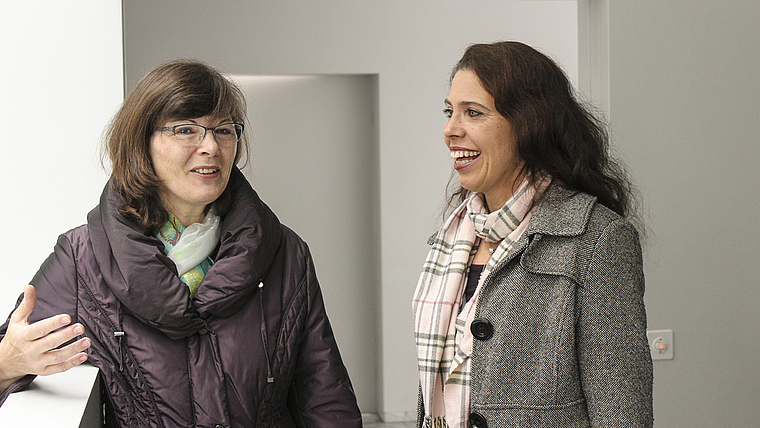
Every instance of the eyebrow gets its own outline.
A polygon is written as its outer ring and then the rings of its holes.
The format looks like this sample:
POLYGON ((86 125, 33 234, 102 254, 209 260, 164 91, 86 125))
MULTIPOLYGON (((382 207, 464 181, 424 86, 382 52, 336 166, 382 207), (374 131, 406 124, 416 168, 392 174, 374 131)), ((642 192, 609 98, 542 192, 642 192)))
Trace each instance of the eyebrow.
MULTIPOLYGON (((473 101, 463 101, 458 104, 459 107, 464 107, 475 106, 485 110, 491 110, 490 108, 480 103, 473 101)), ((454 105, 447 98, 443 102, 447 105, 454 105)))
MULTIPOLYGON (((198 125, 199 123, 194 119, 176 119, 174 120, 170 120, 167 122, 181 122, 178 124, 194 124, 198 125)), ((221 125, 223 124, 234 123, 234 122, 231 117, 226 117, 226 118, 219 120, 217 125, 212 125, 215 126, 221 125)), ((213 123, 217 120, 215 120, 211 122, 213 123)))

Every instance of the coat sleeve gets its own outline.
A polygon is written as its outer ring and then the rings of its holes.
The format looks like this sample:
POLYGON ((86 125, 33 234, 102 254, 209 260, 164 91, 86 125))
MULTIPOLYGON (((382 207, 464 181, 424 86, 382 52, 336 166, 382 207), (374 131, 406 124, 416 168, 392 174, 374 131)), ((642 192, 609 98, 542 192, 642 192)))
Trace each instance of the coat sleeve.
MULTIPOLYGON (((77 296, 76 291, 76 272, 72 246, 66 235, 61 235, 52 253, 44 262, 30 283, 34 286, 37 296, 37 302, 29 318, 30 324, 52 316, 65 313, 70 315, 73 323, 78 322, 76 307, 77 296)), ((4 392, 0 393, 0 406, 4 402, 9 394, 23 389, 31 383, 35 376, 30 375, 24 377, 7 388, 4 392)), ((10 317, 6 321, 0 328, 0 340, 4 339, 10 317)), ((16 308, 20 304, 23 293, 17 301, 16 308)))
POLYGON ((300 341, 294 379, 290 392, 291 411, 297 424, 301 427, 317 428, 340 427, 354 427, 358 428, 362 426, 361 415, 347 371, 342 361, 326 312, 321 291, 316 276, 313 264, 307 248, 307 270, 305 278, 308 296, 306 323, 303 336, 300 341))
POLYGON ((646 316, 644 304, 644 281, 642 255, 637 233, 631 224, 623 220, 612 221, 605 229, 596 244, 585 280, 578 291, 579 315, 577 330, 577 346, 582 384, 591 421, 593 427, 651 427, 653 423, 652 397, 653 369, 646 333, 646 316))

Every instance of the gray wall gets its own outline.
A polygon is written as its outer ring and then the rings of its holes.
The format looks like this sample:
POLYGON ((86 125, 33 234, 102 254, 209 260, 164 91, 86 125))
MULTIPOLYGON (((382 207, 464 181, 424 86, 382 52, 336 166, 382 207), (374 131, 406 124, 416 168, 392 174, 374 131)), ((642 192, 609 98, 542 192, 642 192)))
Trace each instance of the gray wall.
POLYGON ((757 223, 760 212, 760 143, 760 3, 756 0, 713 1, 709 0, 609 0, 610 113, 614 136, 643 192, 647 222, 651 229, 645 264, 647 284, 646 299, 650 329, 673 329, 675 348, 674 360, 655 361, 655 418, 657 427, 760 427, 760 232, 757 223))
POLYGON ((248 119, 254 144, 250 163, 242 169, 260 196, 277 214, 280 221, 297 231, 310 247, 337 342, 352 381, 360 407, 366 413, 377 413, 378 322, 380 318, 379 233, 377 114, 377 75, 338 75, 280 76, 232 76, 240 83, 248 102, 248 119))
MULTIPOLYGON (((139 77, 159 63, 174 57, 202 58, 226 73, 237 75, 350 74, 377 75, 378 165, 379 224, 379 258, 367 252, 366 263, 379 263, 380 280, 379 289, 367 291, 379 294, 367 311, 378 311, 377 388, 376 406, 367 406, 367 411, 376 410, 384 420, 406 420, 415 418, 417 377, 410 301, 427 249, 425 242, 439 222, 443 193, 452 165, 442 140, 443 100, 447 94, 447 74, 469 43, 510 39, 522 40, 554 55, 577 81, 578 73, 577 5, 575 1, 434 0, 365 2, 348 0, 321 2, 303 0, 278 3, 242 0, 216 1, 164 1, 132 0, 124 2, 125 60, 127 86, 131 88, 139 77)), ((340 310, 341 303, 327 301, 329 313, 340 310)), ((293 127, 301 126, 300 117, 292 116, 293 127)), ((325 183, 325 191, 335 190, 336 183, 325 183)), ((317 134, 308 144, 330 136, 317 134)), ((340 286, 322 281, 323 289, 340 286)), ((319 273, 333 266, 317 266, 319 273)), ((311 246, 318 259, 320 249, 311 246)), ((299 192, 291 187, 282 191, 299 192)))

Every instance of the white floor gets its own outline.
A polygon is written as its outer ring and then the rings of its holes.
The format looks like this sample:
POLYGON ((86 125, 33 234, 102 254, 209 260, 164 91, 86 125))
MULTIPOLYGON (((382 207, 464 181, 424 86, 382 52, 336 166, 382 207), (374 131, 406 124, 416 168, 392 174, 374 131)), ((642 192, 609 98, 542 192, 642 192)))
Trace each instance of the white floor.
POLYGON ((385 423, 381 421, 379 417, 373 414, 363 414, 363 423, 365 428, 416 428, 416 422, 412 421, 406 422, 393 422, 385 423))

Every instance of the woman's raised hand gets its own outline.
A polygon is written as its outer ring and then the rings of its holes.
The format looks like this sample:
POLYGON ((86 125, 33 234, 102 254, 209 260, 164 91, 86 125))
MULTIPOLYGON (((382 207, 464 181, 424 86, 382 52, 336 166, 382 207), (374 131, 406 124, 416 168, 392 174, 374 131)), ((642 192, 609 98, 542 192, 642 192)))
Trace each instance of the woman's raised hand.
POLYGON ((10 384, 28 374, 47 375, 63 372, 87 360, 87 355, 84 351, 92 345, 90 339, 83 338, 58 349, 61 345, 82 334, 84 330, 81 324, 70 325, 71 317, 66 314, 60 314, 31 324, 27 322, 36 303, 36 292, 33 286, 27 285, 24 289, 24 296, 21 303, 11 316, 5 336, 0 342, 0 392, 5 391, 10 384))

